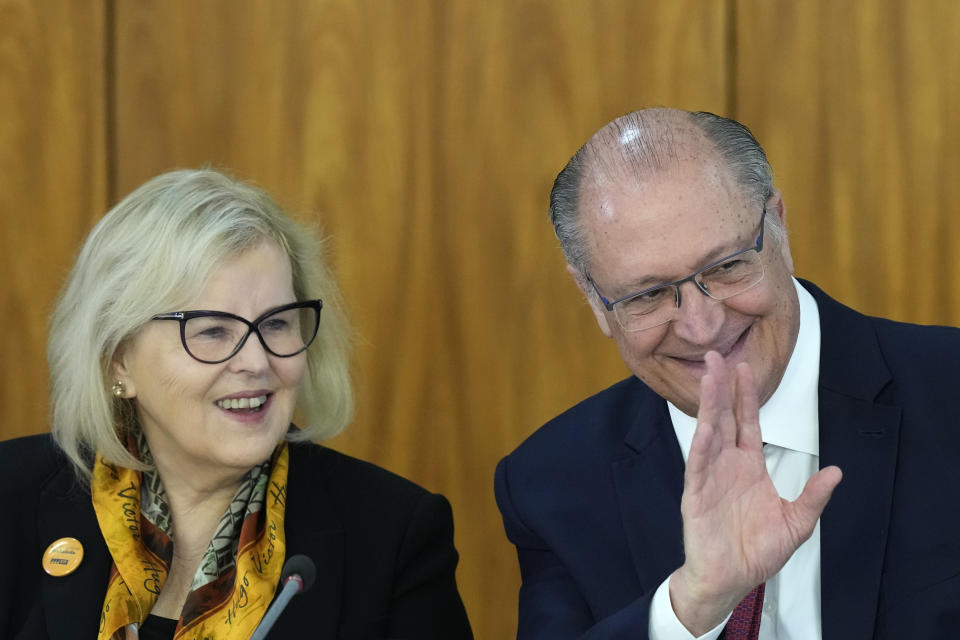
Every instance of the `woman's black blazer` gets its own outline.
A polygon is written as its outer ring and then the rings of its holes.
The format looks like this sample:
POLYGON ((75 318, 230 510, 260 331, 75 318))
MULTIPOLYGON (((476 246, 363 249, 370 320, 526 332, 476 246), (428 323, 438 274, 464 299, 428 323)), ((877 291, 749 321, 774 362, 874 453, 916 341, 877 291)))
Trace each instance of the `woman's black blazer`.
MULTIPOLYGON (((285 524, 288 556, 303 554, 314 560, 318 574, 312 589, 294 597, 273 628, 269 638, 457 640, 473 638, 455 580, 458 555, 453 544, 453 520, 448 500, 378 467, 314 444, 291 444, 285 524)), ((0 551, 6 559, 0 575, 0 638, 7 640, 95 640, 111 562, 93 510, 89 492, 77 484, 71 466, 47 434, 0 442, 0 551), (81 541, 86 555, 75 573, 58 578, 47 575, 40 564, 43 553, 52 541, 69 536, 81 541)))

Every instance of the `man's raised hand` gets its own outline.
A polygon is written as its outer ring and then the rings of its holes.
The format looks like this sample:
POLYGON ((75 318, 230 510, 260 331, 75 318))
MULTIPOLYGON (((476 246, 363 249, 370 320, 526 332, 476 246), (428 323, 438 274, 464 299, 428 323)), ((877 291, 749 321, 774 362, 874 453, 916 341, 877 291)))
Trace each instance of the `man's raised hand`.
POLYGON ((701 380, 698 422, 687 461, 681 506, 685 555, 685 564, 671 576, 669 587, 672 605, 678 618, 691 633, 700 635, 719 624, 751 589, 777 573, 801 544, 811 535, 820 516, 842 475, 838 467, 827 467, 813 475, 795 502, 780 499, 766 469, 759 420, 758 394, 749 364, 741 363, 731 372, 718 352, 707 352, 706 373, 701 380))

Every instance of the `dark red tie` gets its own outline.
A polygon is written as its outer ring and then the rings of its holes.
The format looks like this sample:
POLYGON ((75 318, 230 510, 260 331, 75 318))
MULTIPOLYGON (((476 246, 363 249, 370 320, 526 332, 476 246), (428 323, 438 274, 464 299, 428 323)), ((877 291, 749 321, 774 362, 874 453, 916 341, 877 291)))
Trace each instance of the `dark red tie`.
POLYGON ((734 610, 724 629, 718 637, 718 640, 757 640, 759 632, 764 595, 765 584, 763 583, 753 589, 737 606, 734 610))

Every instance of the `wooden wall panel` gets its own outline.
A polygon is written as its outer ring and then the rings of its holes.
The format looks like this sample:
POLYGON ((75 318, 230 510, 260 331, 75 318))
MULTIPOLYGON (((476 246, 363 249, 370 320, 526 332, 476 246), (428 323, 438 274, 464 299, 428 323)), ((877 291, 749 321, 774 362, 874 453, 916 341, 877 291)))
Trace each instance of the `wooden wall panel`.
POLYGON ((459 581, 479 638, 508 638, 514 633, 517 575, 513 550, 504 538, 491 493, 495 462, 546 419, 624 374, 613 345, 603 340, 567 274, 544 212, 553 175, 592 131, 614 116, 644 105, 673 105, 732 114, 751 126, 768 149, 787 202, 797 271, 862 310, 909 320, 960 324, 959 215, 960 130, 955 113, 960 97, 960 54, 950 47, 960 29, 960 7, 950 0, 683 1, 581 0, 350 0, 89 2, 0 0, 0 289, 7 327, 0 345, 0 398, 7 410, 0 438, 46 430, 45 319, 79 242, 108 204, 150 176, 167 168, 213 164, 252 178, 330 232, 334 260, 357 330, 358 416, 354 427, 332 445, 397 471, 451 497, 462 558, 459 581))
POLYGON ((949 0, 879 0, 872 2, 813 0, 808 2, 737 0, 737 113, 765 143, 786 200, 797 272, 818 282, 836 297, 865 312, 914 322, 960 324, 960 261, 960 117, 960 53, 954 44, 960 31, 960 4, 949 0))
POLYGON ((491 490, 495 462, 549 417, 625 374, 613 344, 604 340, 566 272, 544 211, 554 174, 592 131, 614 116, 649 103, 723 110, 726 103, 726 15, 723 4, 697 1, 663 3, 622 0, 597 2, 529 0, 258 2, 219 1, 117 3, 117 180, 119 196, 164 168, 212 164, 254 178, 291 207, 321 221, 331 234, 336 266, 358 333, 357 368, 359 409, 356 423, 333 446, 379 463, 448 496, 453 503, 462 558, 459 580, 478 638, 507 638, 514 634, 518 580, 514 550, 505 540, 491 490))
POLYGON ((0 428, 0 439, 46 431, 48 379, 45 352, 47 318, 78 243, 106 206, 104 122, 104 8, 101 2, 76 3, 71 0, 0 0, 0 275, 0 303, 4 328, 0 335, 0 403, 5 409, 0 428))

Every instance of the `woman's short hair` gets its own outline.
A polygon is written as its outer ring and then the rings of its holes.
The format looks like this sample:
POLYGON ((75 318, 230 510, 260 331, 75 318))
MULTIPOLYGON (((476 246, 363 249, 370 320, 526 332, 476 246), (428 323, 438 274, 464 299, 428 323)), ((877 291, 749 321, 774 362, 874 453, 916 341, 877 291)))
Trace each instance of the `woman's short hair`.
POLYGON ((127 196, 101 219, 86 239, 51 318, 48 353, 51 382, 52 434, 84 480, 89 478, 94 453, 99 451, 107 460, 130 468, 145 469, 126 449, 126 435, 138 430, 134 401, 116 398, 111 391, 111 367, 116 351, 156 314, 183 309, 200 295, 209 276, 226 261, 269 239, 279 245, 290 258, 294 292, 298 300, 321 298, 324 304, 318 335, 307 352, 307 368, 297 403, 306 424, 288 434, 288 440, 321 440, 340 433, 352 416, 353 398, 348 369, 350 335, 336 284, 323 260, 323 246, 314 231, 290 219, 267 192, 215 170, 178 170, 156 176, 127 196))

